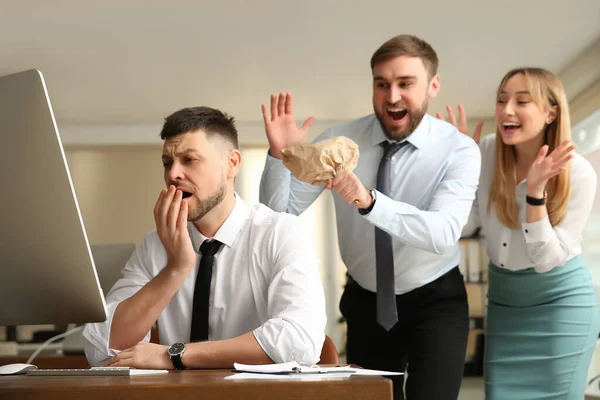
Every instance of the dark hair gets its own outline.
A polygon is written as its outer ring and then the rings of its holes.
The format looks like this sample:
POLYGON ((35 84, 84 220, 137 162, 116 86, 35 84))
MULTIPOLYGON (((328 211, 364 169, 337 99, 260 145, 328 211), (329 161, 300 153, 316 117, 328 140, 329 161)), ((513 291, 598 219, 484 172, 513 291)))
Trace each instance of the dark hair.
POLYGON ((398 35, 388 40, 377 49, 373 55, 370 62, 372 71, 376 65, 382 62, 401 56, 417 57, 421 59, 429 74, 429 79, 433 78, 437 73, 438 67, 438 58, 434 49, 425 41, 415 36, 409 35, 398 35))
POLYGON ((163 140, 185 133, 203 130, 208 137, 216 135, 233 144, 234 148, 238 149, 238 137, 236 128, 234 118, 219 110, 203 106, 198 107, 186 108, 177 111, 165 118, 165 122, 159 136, 163 140))

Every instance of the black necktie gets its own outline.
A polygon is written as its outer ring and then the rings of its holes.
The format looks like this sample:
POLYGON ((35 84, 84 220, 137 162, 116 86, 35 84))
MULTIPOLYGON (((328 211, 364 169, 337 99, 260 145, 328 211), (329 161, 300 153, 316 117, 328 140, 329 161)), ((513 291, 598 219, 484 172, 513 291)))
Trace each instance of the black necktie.
MULTIPOLYGON (((376 298, 377 322, 385 329, 389 331, 398 321, 397 310, 395 298, 395 285, 394 262, 392 240, 391 235, 375 226, 376 264, 376 298)), ((377 190, 384 195, 389 195, 391 183, 390 174, 392 156, 402 147, 409 142, 405 141, 400 143, 392 143, 385 141, 381 144, 384 149, 384 154, 379 166, 377 180, 377 190)))
POLYGON ((193 301, 192 322, 191 327, 190 342, 204 341, 208 340, 209 319, 209 310, 210 290, 212 275, 214 256, 222 244, 221 242, 214 240, 205 240, 200 247, 201 259, 195 286, 193 301))

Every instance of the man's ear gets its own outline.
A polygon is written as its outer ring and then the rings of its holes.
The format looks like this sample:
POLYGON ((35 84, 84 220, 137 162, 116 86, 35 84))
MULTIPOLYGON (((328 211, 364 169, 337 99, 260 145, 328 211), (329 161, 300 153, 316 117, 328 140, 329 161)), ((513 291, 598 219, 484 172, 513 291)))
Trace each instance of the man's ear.
POLYGON ((227 177, 234 179, 240 171, 241 167, 242 157, 240 151, 236 149, 229 150, 228 159, 228 166, 227 177))
POLYGON ((431 80, 429 84, 428 93, 429 98, 433 98, 437 97, 438 94, 440 89, 440 79, 439 75, 436 74, 431 80))

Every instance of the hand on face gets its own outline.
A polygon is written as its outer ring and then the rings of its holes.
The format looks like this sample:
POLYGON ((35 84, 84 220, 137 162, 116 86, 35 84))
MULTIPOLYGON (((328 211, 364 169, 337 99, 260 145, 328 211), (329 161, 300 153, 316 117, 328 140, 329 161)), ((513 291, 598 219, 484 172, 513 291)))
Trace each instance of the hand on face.
MULTIPOLYGON (((474 131, 473 136, 468 133, 466 112, 462 104, 459 104, 458 107, 459 119, 458 124, 455 115, 451 106, 449 105, 446 106, 449 122, 453 125, 462 133, 470 137, 478 144, 479 144, 483 126, 484 122, 482 121, 478 122, 474 131)), ((441 120, 445 120, 442 114, 438 112, 436 113, 436 117, 441 120)))
POLYGON ((300 144, 306 136, 308 130, 314 121, 314 117, 309 117, 300 128, 297 127, 292 110, 292 97, 291 93, 280 93, 279 97, 274 94, 271 95, 270 104, 270 116, 266 105, 262 104, 261 106, 267 137, 270 145, 271 155, 276 158, 281 158, 281 150, 290 147, 300 144))
POLYGON ((538 198, 542 197, 547 183, 549 179, 557 175, 566 169, 568 163, 574 156, 574 151, 575 147, 570 140, 565 140, 563 143, 548 155, 548 145, 543 145, 530 168, 527 177, 527 186, 529 195, 538 198))
POLYGON ((327 189, 335 189, 338 194, 348 203, 362 209, 367 208, 370 206, 373 200, 370 190, 366 188, 352 171, 344 171, 328 182, 327 189))
POLYGON ((162 190, 154 209, 154 217, 158 235, 166 251, 168 259, 168 263, 175 268, 186 269, 192 269, 196 262, 196 255, 187 229, 188 209, 188 205, 187 201, 182 200, 182 190, 176 190, 175 186, 171 185, 166 189, 162 190))
POLYGON ((168 346, 160 345, 152 343, 140 342, 132 347, 122 351, 103 365, 105 367, 133 367, 143 369, 174 369, 173 364, 168 355, 168 346))

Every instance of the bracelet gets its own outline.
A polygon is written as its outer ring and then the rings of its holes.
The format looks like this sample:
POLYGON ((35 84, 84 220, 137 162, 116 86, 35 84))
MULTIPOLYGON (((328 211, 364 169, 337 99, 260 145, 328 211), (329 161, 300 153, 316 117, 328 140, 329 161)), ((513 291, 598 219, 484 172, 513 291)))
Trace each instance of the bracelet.
POLYGON ((542 198, 537 198, 526 195, 526 203, 530 205, 536 206, 540 206, 545 205, 547 193, 544 190, 544 194, 542 198))

